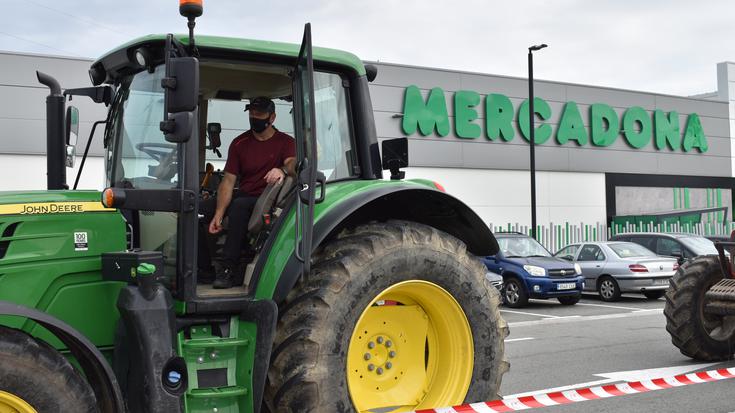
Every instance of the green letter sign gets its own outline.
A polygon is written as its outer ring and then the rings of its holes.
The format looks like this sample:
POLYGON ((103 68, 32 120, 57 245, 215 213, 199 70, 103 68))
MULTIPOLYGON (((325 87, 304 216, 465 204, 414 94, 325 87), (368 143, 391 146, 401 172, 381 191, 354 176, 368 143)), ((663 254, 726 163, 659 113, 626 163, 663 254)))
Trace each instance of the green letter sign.
POLYGON ((571 140, 576 141, 577 145, 584 145, 588 142, 588 138, 577 104, 572 101, 566 103, 561 118, 557 131, 557 140, 559 144, 564 144, 571 140))
POLYGON ((437 134, 443 137, 449 134, 450 128, 445 99, 443 90, 439 88, 432 88, 425 104, 418 87, 412 85, 406 88, 404 98, 404 112, 402 126, 403 132, 409 135, 416 132, 417 125, 421 134, 425 136, 430 134, 436 129, 437 134))
POLYGON ((684 136, 682 145, 685 152, 689 151, 693 148, 697 148, 700 153, 706 152, 708 150, 708 146, 700 120, 696 113, 692 113, 688 117, 684 136))
POLYGON ((608 105, 596 103, 590 106, 591 141, 594 145, 603 147, 611 145, 616 139, 618 135, 619 121, 617 114, 613 108, 608 105))
POLYGON ((488 139, 495 140, 500 137, 506 141, 511 141, 514 137, 514 128, 512 123, 513 119, 513 108, 510 99, 503 95, 499 94, 491 94, 486 97, 486 135, 488 139))
POLYGON ((635 106, 627 109, 623 117, 623 129, 624 135, 629 145, 634 148, 639 149, 645 146, 651 138, 651 121, 646 112, 643 108, 635 106), (640 126, 640 130, 637 131, 635 127, 637 122, 640 126))
POLYGON ((480 103, 481 99, 479 93, 472 91, 457 91, 454 96, 455 120, 455 131, 458 137, 474 139, 481 135, 481 127, 472 122, 478 118, 477 111, 473 108, 480 103))
POLYGON ((678 113, 675 111, 670 112, 667 118, 664 112, 660 110, 654 110, 655 145, 658 150, 664 149, 667 145, 673 150, 679 149, 680 145, 680 134, 678 113))
MULTIPOLYGON (((621 132, 628 145, 634 149, 644 148, 651 142, 654 149, 689 152, 696 148, 701 154, 709 149, 699 116, 695 113, 688 114, 684 132, 680 132, 679 115, 677 111, 666 112, 659 109, 648 111, 638 105, 628 108, 620 115, 612 106, 602 103, 591 104, 589 108, 589 130, 585 129, 584 123, 578 104, 573 101, 565 103, 555 131, 550 124, 543 122, 551 119, 552 113, 550 105, 544 99, 536 97, 534 101, 534 114, 539 120, 535 130, 536 144, 544 144, 555 133, 557 143, 562 146, 573 140, 577 146, 591 145, 604 148, 613 145, 621 132)), ((402 130, 405 134, 435 135, 443 138, 451 133, 451 129, 445 94, 441 88, 431 88, 424 99, 421 89, 414 85, 406 87, 404 94, 402 130)), ((514 139, 516 126, 520 131, 521 136, 528 142, 530 138, 529 115, 529 103, 526 98, 516 109, 506 95, 493 93, 485 96, 485 135, 489 141, 510 141, 514 139)), ((479 116, 478 108, 484 96, 472 90, 460 90, 453 93, 454 136, 463 139, 476 139, 482 135, 482 124, 478 122, 479 116)))
MULTIPOLYGON (((530 143, 529 110, 529 102, 527 98, 521 105, 518 112, 518 121, 522 136, 530 143)), ((551 115, 551 108, 545 100, 535 97, 534 100, 534 112, 544 120, 548 120, 551 115)), ((547 141, 550 136, 551 136, 552 130, 550 126, 542 123, 540 126, 536 127, 534 139, 535 144, 541 144, 547 141)))

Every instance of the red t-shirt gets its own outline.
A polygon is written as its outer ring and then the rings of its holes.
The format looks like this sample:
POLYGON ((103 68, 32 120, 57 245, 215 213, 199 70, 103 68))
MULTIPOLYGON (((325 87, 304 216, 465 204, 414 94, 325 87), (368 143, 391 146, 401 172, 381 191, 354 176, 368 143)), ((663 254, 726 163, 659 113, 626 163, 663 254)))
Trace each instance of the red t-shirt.
POLYGON ((229 173, 239 176, 240 180, 239 189, 248 195, 257 196, 261 194, 267 185, 264 177, 271 169, 283 167, 286 158, 295 157, 295 140, 290 136, 277 130, 272 137, 264 141, 257 140, 252 131, 248 130, 234 139, 229 148, 227 161, 224 170, 229 173))

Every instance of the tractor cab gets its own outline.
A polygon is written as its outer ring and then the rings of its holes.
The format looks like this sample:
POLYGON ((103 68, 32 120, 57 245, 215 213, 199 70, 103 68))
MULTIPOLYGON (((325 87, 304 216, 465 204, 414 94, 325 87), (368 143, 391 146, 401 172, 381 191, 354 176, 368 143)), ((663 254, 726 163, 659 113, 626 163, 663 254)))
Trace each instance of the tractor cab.
MULTIPOLYGON (((372 167, 371 152, 378 153, 374 127, 355 127, 361 123, 372 123, 365 68, 352 54, 325 49, 312 50, 308 24, 300 50, 291 45, 249 40, 201 36, 190 38, 188 46, 175 36, 150 36, 136 40, 109 53, 94 63, 90 72, 93 83, 110 85, 115 91, 105 135, 107 186, 105 202, 120 209, 128 222, 132 250, 157 251, 162 255, 162 277, 178 298, 188 301, 209 297, 227 297, 252 295, 269 254, 260 254, 274 246, 284 214, 298 214, 296 227, 286 231, 292 237, 280 240, 281 245, 297 244, 300 257, 308 256, 314 205, 324 199, 327 182, 380 176, 380 166, 372 167), (290 177, 280 185, 270 185, 262 194, 251 217, 243 258, 243 282, 230 289, 216 290, 197 281, 197 243, 208 243, 216 266, 225 235, 211 237, 200 229, 208 224, 197 206, 207 198, 216 197, 231 143, 236 137, 249 129, 246 108, 251 99, 260 96, 269 97, 276 105, 275 128, 295 138, 297 152, 296 176, 290 177)), ((308 270, 308 260, 301 260, 298 271, 308 270)))

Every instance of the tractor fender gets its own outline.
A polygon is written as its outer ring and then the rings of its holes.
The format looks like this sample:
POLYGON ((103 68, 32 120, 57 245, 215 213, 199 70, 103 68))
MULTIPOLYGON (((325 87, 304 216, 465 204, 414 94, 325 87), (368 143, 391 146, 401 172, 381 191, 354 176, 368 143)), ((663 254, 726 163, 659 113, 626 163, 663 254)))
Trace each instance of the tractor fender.
MULTIPOLYGON (((493 255, 500 250, 497 241, 488 227, 472 209, 458 199, 441 191, 412 183, 406 183, 399 185, 382 185, 370 190, 362 192, 339 202, 314 224, 312 245, 314 250, 325 241, 343 229, 372 221, 383 221, 391 219, 412 221, 428 225, 452 235, 465 243, 469 252, 477 256, 493 255)), ((300 273, 300 267, 296 257, 292 254, 275 288, 273 299, 276 303, 282 302, 298 280, 300 273)))
POLYGON ((85 336, 66 323, 44 312, 6 301, 0 301, 0 315, 15 316, 26 318, 34 321, 48 330, 67 346, 82 368, 83 372, 95 395, 100 412, 105 413, 124 413, 125 409, 122 394, 116 378, 111 368, 102 354, 85 336))

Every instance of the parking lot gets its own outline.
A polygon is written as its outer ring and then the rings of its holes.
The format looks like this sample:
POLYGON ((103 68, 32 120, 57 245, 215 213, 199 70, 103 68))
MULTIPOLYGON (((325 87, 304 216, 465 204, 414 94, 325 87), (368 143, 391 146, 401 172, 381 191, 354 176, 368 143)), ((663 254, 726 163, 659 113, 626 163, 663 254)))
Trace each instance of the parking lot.
MULTIPOLYGON (((619 302, 609 303, 601 301, 597 295, 585 294, 580 302, 573 306, 562 306, 555 300, 531 300, 527 307, 516 309, 501 307, 501 313, 510 325, 510 335, 506 341, 506 355, 512 366, 504 378, 501 393, 506 398, 678 375, 687 373, 735 366, 735 362, 717 363, 696 362, 684 356, 671 344, 670 335, 666 332, 663 311, 665 299, 649 300, 638 294, 623 295, 619 302)), ((682 412, 686 411, 729 412, 735 410, 735 402, 724 396, 733 384, 730 380, 699 384, 638 394, 544 408, 548 411, 581 412, 655 411, 682 412)))

